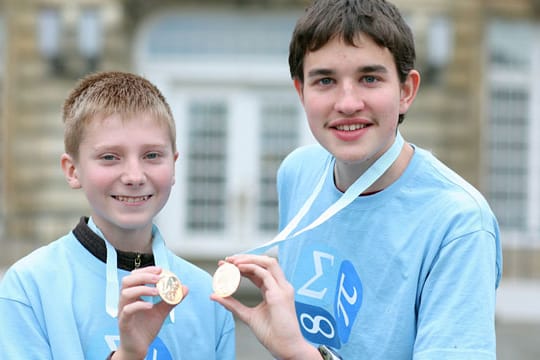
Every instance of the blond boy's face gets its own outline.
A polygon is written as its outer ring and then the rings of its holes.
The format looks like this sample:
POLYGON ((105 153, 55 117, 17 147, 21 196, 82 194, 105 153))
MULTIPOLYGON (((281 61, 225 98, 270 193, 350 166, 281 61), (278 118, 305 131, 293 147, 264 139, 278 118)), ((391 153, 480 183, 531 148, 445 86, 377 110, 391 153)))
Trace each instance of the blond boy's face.
POLYGON ((174 180, 174 166, 177 155, 173 150, 167 126, 144 114, 139 114, 124 120, 119 115, 113 115, 90 122, 85 131, 79 150, 78 160, 63 157, 62 165, 71 188, 82 188, 92 209, 92 216, 96 224, 105 234, 136 230, 150 230, 153 218, 164 206, 169 196, 174 180))

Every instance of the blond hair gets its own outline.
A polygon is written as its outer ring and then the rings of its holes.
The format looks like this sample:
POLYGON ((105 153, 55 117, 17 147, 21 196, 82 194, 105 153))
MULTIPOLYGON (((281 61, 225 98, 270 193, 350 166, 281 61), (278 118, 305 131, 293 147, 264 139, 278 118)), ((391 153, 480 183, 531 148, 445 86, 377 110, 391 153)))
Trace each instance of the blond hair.
POLYGON ((148 114, 161 123, 168 127, 173 151, 176 152, 176 133, 174 121, 170 107, 159 89, 148 80, 138 75, 130 73, 109 71, 91 74, 81 79, 67 97, 63 105, 64 139, 65 152, 77 159, 79 152, 79 146, 83 138, 86 125, 93 120, 106 117, 117 113, 125 120, 136 114, 144 113, 148 114))

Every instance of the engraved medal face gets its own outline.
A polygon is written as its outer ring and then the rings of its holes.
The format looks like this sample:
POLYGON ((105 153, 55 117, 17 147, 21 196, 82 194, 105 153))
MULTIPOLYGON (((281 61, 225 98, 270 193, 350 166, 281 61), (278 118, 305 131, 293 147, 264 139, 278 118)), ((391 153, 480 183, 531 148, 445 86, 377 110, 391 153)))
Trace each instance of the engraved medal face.
POLYGON ((240 283, 241 277, 239 269, 233 264, 226 262, 219 266, 214 274, 213 279, 213 287, 214 293, 218 296, 223 297, 227 297, 232 295, 238 288, 240 283))
POLYGON ((160 297, 166 302, 171 305, 176 305, 182 300, 183 296, 183 291, 181 282, 175 274, 167 270, 162 270, 160 277, 160 279, 156 285, 158 289, 160 297))

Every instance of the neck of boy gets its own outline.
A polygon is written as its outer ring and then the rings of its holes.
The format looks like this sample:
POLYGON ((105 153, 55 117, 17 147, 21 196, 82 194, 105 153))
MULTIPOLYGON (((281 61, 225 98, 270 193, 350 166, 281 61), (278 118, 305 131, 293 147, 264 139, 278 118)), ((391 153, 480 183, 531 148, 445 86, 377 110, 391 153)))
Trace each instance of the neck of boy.
MULTIPOLYGON (((390 167, 371 185, 360 195, 367 195, 376 193, 382 191, 396 181, 400 177, 407 167, 413 155, 414 151, 411 145, 405 142, 398 157, 390 167)), ((334 171, 334 177, 335 185, 340 191, 344 192, 368 169, 363 169, 357 166, 353 166, 336 160, 334 171)))
POLYGON ((152 225, 146 226, 142 228, 132 229, 116 228, 112 227, 108 228, 100 226, 97 224, 109 243, 117 250, 128 252, 132 252, 144 254, 148 254, 152 253, 152 225))
POLYGON ((116 240, 113 244, 117 250, 146 254, 152 254, 152 237, 151 232, 146 231, 142 232, 136 231, 131 231, 129 232, 123 232, 120 236, 115 239, 116 240))

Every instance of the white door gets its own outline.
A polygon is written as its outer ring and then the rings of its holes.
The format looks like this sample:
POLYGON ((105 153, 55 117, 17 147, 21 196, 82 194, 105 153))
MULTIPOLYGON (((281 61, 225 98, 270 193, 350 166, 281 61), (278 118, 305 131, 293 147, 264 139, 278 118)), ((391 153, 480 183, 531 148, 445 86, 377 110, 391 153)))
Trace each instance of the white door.
POLYGON ((184 256, 189 256, 218 258, 248 249, 271 239, 277 232, 277 220, 278 216, 275 178, 277 169, 284 156, 296 147, 310 141, 297 95, 292 88, 248 85, 236 86, 193 86, 171 89, 168 98, 173 110, 177 125, 177 143, 180 156, 176 168, 176 183, 168 203, 158 217, 157 222, 170 248, 184 256))

